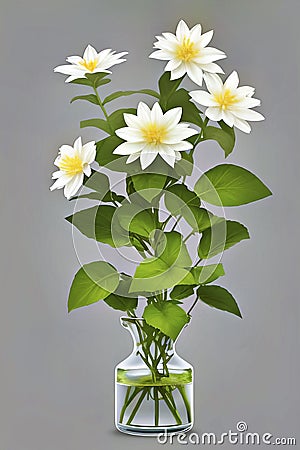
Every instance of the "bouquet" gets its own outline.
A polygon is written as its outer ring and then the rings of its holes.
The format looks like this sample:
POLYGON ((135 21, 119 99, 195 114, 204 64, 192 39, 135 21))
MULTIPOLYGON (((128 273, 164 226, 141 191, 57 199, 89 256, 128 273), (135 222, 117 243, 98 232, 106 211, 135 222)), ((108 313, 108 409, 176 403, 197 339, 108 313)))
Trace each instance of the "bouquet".
POLYGON ((167 32, 158 35, 151 58, 166 62, 157 90, 145 89, 112 92, 104 98, 100 89, 110 81, 110 68, 125 61, 126 52, 117 53, 109 48, 98 52, 89 44, 81 56, 69 56, 66 64, 53 69, 68 76, 65 81, 91 91, 73 98, 71 102, 82 100, 97 106, 102 116, 80 121, 80 128, 95 128, 95 140, 84 143, 79 136, 72 145, 62 145, 54 162, 58 169, 53 174, 54 183, 51 190, 64 188, 65 198, 76 202, 76 211, 66 219, 84 235, 122 253, 129 249, 134 270, 125 272, 105 260, 95 261, 80 267, 71 285, 68 302, 69 311, 101 301, 110 307, 123 313, 122 324, 131 330, 135 343, 131 359, 118 366, 116 373, 117 392, 116 409, 116 424, 121 431, 143 434, 151 433, 166 428, 170 431, 187 430, 192 426, 192 394, 188 387, 192 382, 192 367, 180 361, 173 345, 182 329, 189 323, 193 309, 200 302, 241 317, 240 309, 232 294, 215 282, 225 274, 221 259, 223 252, 249 237, 248 229, 239 222, 225 219, 223 207, 233 207, 257 201, 271 195, 270 190, 249 170, 231 163, 222 163, 203 173, 194 163, 195 152, 209 140, 215 140, 227 158, 235 147, 235 129, 248 133, 252 130, 248 122, 263 120, 263 116, 253 109, 261 104, 254 96, 254 87, 239 85, 239 76, 235 70, 227 77, 217 62, 226 57, 225 52, 209 46, 214 31, 203 32, 200 23, 191 28, 181 19, 174 34, 167 32), (112 109, 114 101, 126 96, 141 97, 140 101, 133 100, 132 108, 112 109), (111 177, 114 172, 122 182, 122 193, 113 189, 111 177), (186 76, 195 84, 195 89, 189 92, 184 86, 186 76), (87 201, 94 202, 92 206, 77 211, 77 205, 87 201), (219 211, 213 213, 212 206, 219 211))

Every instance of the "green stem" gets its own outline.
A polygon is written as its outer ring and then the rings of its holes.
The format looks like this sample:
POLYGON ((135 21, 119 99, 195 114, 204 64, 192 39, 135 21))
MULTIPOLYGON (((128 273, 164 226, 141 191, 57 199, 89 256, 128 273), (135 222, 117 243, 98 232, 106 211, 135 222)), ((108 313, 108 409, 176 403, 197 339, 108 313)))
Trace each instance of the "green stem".
POLYGON ((144 389, 141 394, 130 416, 126 424, 129 425, 130 425, 136 414, 141 405, 142 402, 148 391, 148 388, 144 388, 144 389))
POLYGON ((167 218, 163 223, 162 228, 163 231, 170 220, 171 220, 173 216, 170 214, 167 218))
POLYGON ((198 301, 198 297, 197 297, 194 302, 190 308, 187 312, 187 315, 190 315, 191 312, 197 303, 198 301))
POLYGON ((159 422, 159 403, 158 392, 156 387, 154 387, 153 390, 155 406, 155 426, 158 426, 159 422))
POLYGON ((134 399, 142 389, 143 388, 140 388, 136 387, 130 397, 130 398, 127 399, 127 402, 125 397, 124 403, 120 414, 120 423, 124 422, 123 421, 124 415, 127 409, 134 399))
POLYGON ((166 388, 161 387, 159 390, 165 402, 173 416, 176 421, 177 425, 183 424, 182 423, 182 421, 176 407, 174 409, 174 407, 171 400, 168 397, 168 395, 165 389, 166 388))
POLYGON ((189 401, 186 394, 185 387, 186 386, 178 386, 178 389, 181 395, 185 405, 187 414, 188 421, 190 422, 192 421, 191 414, 191 409, 189 401))
POLYGON ((96 88, 93 85, 93 89, 95 93, 98 103, 105 117, 109 127, 112 135, 114 134, 114 131, 109 122, 109 117, 107 112, 103 104, 96 88))
POLYGON ((172 231, 174 231, 180 220, 182 219, 182 215, 180 215, 173 226, 171 230, 172 231))

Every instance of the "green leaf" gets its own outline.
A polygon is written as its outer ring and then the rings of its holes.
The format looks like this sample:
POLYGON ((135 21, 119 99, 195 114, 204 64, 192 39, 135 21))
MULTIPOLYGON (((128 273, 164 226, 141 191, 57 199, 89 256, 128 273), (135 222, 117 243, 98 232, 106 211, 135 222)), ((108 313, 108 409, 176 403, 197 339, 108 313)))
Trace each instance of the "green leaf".
POLYGON ((213 214, 209 211, 203 208, 191 206, 188 210, 184 210, 183 216, 187 223, 192 227, 194 232, 202 233, 205 230, 211 227, 220 221, 225 220, 221 217, 217 216, 213 214))
POLYGON ((181 152, 181 159, 175 163, 174 171, 179 177, 184 176, 189 176, 192 174, 194 161, 193 156, 191 152, 181 152))
POLYGON ((167 179, 166 175, 159 174, 155 174, 143 173, 145 174, 132 175, 131 179, 132 179, 133 184, 136 191, 150 203, 158 194, 160 194, 165 185, 167 179))
POLYGON ((88 193, 73 197, 72 198, 71 200, 84 199, 94 200, 99 202, 102 201, 111 201, 111 199, 108 200, 103 198, 103 197, 100 193, 96 192, 90 192, 88 193))
POLYGON ((105 78, 108 74, 103 72, 101 73, 96 73, 92 74, 86 73, 85 76, 87 78, 79 78, 70 82, 74 84, 84 85, 97 88, 98 87, 108 83, 112 80, 105 78))
POLYGON ((171 302, 165 302, 158 304, 151 304, 147 306, 144 311, 143 317, 149 325, 160 330, 163 333, 171 338, 171 339, 176 340, 183 327, 189 322, 189 318, 184 310, 180 306, 176 305, 171 302))
POLYGON ((158 84, 159 84, 160 98, 160 102, 163 109, 166 107, 167 101, 170 96, 175 92, 181 83, 184 77, 174 80, 171 81, 170 78, 171 73, 169 72, 164 72, 162 76, 160 78, 158 84))
POLYGON ((180 300, 185 299, 194 294, 194 289, 192 286, 188 285, 178 285, 174 287, 170 294, 171 299, 174 300, 180 300))
POLYGON ((134 216, 129 226, 129 231, 135 234, 137 234, 146 238, 146 239, 150 239, 149 238, 150 233, 157 229, 158 225, 155 219, 155 215, 148 211, 142 211, 140 212, 134 216))
POLYGON ((212 264, 203 266, 193 267, 189 268, 189 273, 178 285, 184 285, 197 286, 201 284, 206 284, 210 283, 214 281, 220 277, 226 275, 222 264, 221 263, 217 264, 212 264))
POLYGON ((74 309, 92 304, 109 296, 117 287, 119 283, 119 274, 113 266, 103 261, 94 262, 84 265, 76 274, 72 283, 69 295, 68 304, 68 310, 69 312, 74 309))
POLYGON ((89 95, 84 95, 76 96, 71 99, 70 103, 72 103, 77 100, 84 100, 97 105, 99 106, 99 103, 97 98, 95 94, 87 94, 89 95))
POLYGON ((95 239, 100 242, 108 244, 113 247, 119 247, 124 245, 128 245, 129 241, 127 234, 122 230, 114 216, 117 208, 106 205, 102 206, 102 205, 82 210, 66 218, 66 220, 73 224, 80 232, 89 238, 95 239))
POLYGON ((200 205, 200 200, 196 193, 190 190, 186 185, 182 184, 174 184, 166 189, 164 198, 166 207, 170 212, 173 216, 184 215, 185 211, 189 212, 189 208, 192 206, 199 207, 200 205))
POLYGON ((106 120, 95 118, 94 119, 90 119, 81 121, 80 124, 80 128, 93 127, 100 129, 104 131, 108 134, 111 134, 111 131, 109 125, 106 120))
POLYGON ((126 126, 126 124, 124 118, 124 113, 132 114, 136 114, 136 109, 132 108, 125 108, 114 111, 110 116, 109 115, 108 121, 113 130, 114 131, 118 129, 126 126))
POLYGON ((124 204, 117 209, 116 214, 116 218, 123 229, 130 232, 144 237, 148 239, 151 232, 158 227, 155 216, 150 210, 142 210, 140 206, 133 204, 124 204))
POLYGON ((199 207, 201 202, 199 198, 196 193, 191 190, 184 184, 173 184, 173 185, 167 188, 166 191, 171 193, 178 198, 185 202, 186 205, 192 206, 199 207))
POLYGON ((217 141, 225 153, 226 158, 233 150, 235 143, 235 134, 234 129, 230 127, 223 122, 220 123, 221 128, 210 126, 204 127, 203 131, 203 135, 204 140, 213 140, 217 141))
POLYGON ((103 173, 97 172, 98 171, 93 171, 90 177, 88 177, 84 184, 87 188, 91 189, 103 195, 104 197, 110 190, 110 185, 108 176, 103 173))
POLYGON ((188 91, 184 88, 180 88, 180 89, 170 95, 167 101, 167 110, 177 107, 182 107, 182 114, 181 121, 190 122, 200 127, 204 125, 198 109, 195 104, 191 102, 191 98, 188 91))
POLYGON ((242 167, 231 164, 221 164, 209 170, 201 176, 195 185, 194 190, 199 196, 203 200, 214 205, 221 206, 237 206, 253 202, 271 195, 271 191, 252 173, 242 167))
POLYGON ((160 98, 159 94, 155 91, 150 89, 142 89, 140 90, 118 91, 111 94, 104 99, 102 103, 104 105, 112 101, 121 97, 128 96, 136 94, 144 94, 152 96, 158 98, 160 98))
POLYGON ((160 238, 161 245, 157 245, 156 250, 157 256, 146 259, 140 263, 135 272, 130 289, 130 292, 142 291, 153 292, 173 287, 181 281, 189 272, 184 268, 191 265, 191 260, 186 247, 182 240, 182 236, 178 233, 173 231, 164 233, 165 240, 160 238))
POLYGON ((198 297, 205 303, 212 307, 232 313, 241 318, 242 316, 238 306, 235 300, 231 294, 224 288, 219 286, 200 286, 197 291, 198 297))
POLYGON ((134 298, 128 298, 124 297, 114 294, 110 294, 104 301, 106 304, 116 310, 125 311, 132 311, 137 307, 138 299, 134 298))
POLYGON ((243 225, 238 222, 234 221, 228 221, 224 220, 218 222, 210 228, 203 231, 202 237, 198 249, 198 253, 201 259, 207 259, 217 255, 241 241, 250 238, 247 228, 243 225))
MULTIPOLYGON (((116 136, 110 136, 96 143, 97 152, 96 156, 96 160, 100 166, 106 166, 111 163, 121 158, 117 155, 113 154, 113 152, 117 146, 121 144, 124 141, 116 136)), ((124 161, 124 165, 125 167, 125 163, 124 161)))
POLYGON ((121 274, 121 279, 117 289, 104 300, 108 305, 114 309, 124 311, 132 311, 137 308, 138 301, 138 297, 133 297, 129 293, 129 289, 131 282, 132 278, 125 274, 121 274))

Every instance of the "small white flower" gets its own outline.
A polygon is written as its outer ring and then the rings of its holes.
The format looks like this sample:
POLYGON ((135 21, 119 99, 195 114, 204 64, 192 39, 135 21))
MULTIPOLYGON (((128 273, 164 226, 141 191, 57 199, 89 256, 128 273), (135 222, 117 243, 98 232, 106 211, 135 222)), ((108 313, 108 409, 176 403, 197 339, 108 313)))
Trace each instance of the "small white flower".
POLYGON ((219 76, 215 74, 205 74, 205 82, 209 93, 201 90, 192 91, 190 94, 193 100, 201 105, 208 107, 205 112, 205 116, 214 121, 218 121, 222 120, 231 127, 235 126, 244 132, 249 133, 252 129, 246 120, 259 121, 264 120, 264 116, 257 112, 249 109, 260 105, 260 100, 252 98, 255 89, 249 86, 244 86, 238 87, 239 79, 237 72, 233 71, 224 84, 219 76))
POLYGON ((169 110, 164 114, 158 102, 154 104, 152 110, 144 103, 140 102, 137 109, 137 115, 124 113, 124 119, 127 126, 116 130, 116 134, 127 142, 121 144, 112 152, 121 155, 130 155, 125 163, 130 163, 140 158, 142 171, 149 166, 159 154, 171 167, 174 167, 176 161, 181 159, 180 151, 185 151, 193 148, 193 144, 184 140, 198 133, 196 130, 189 128, 189 124, 179 123, 182 115, 182 108, 178 107, 169 110))
POLYGON ((73 147, 69 145, 64 145, 60 147, 58 156, 55 160, 54 163, 60 170, 53 173, 51 178, 56 180, 50 188, 51 191, 55 189, 60 189, 64 187, 64 194, 67 199, 74 196, 83 183, 84 175, 89 177, 91 174, 91 169, 90 164, 95 161, 96 153, 96 148, 95 141, 91 141, 82 146, 82 141, 80 136, 75 141, 73 147))
POLYGON ((201 35, 201 25, 197 24, 190 30, 185 22, 182 20, 177 24, 176 35, 169 33, 162 33, 162 36, 157 36, 157 42, 154 43, 154 48, 160 49, 152 53, 149 57, 161 60, 169 60, 164 70, 171 72, 171 80, 177 79, 187 74, 192 81, 201 86, 203 77, 203 72, 216 73, 224 73, 222 69, 213 62, 227 57, 225 53, 212 47, 207 47, 212 38, 213 34, 212 30, 201 35))
POLYGON ((72 65, 64 65, 54 68, 54 72, 58 72, 69 76, 66 80, 66 82, 70 82, 76 79, 81 78, 86 78, 85 75, 87 73, 98 73, 96 72, 112 73, 107 69, 116 64, 119 64, 127 60, 125 59, 120 59, 129 52, 125 52, 117 53, 109 49, 102 50, 98 53, 91 45, 88 45, 84 52, 83 57, 77 56, 70 56, 65 60, 72 65))

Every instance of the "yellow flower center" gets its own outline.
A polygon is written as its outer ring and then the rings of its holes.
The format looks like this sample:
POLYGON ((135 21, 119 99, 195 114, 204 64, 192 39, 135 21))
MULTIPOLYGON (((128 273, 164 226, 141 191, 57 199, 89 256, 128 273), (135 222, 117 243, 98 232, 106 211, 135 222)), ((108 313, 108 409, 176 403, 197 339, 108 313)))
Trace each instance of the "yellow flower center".
POLYGON ((84 58, 83 62, 80 62, 80 64, 88 70, 88 71, 93 72, 97 66, 97 60, 86 61, 84 58))
POLYGON ((220 105, 223 110, 225 110, 232 105, 238 102, 237 96, 233 94, 229 89, 226 89, 221 92, 217 94, 215 94, 214 98, 216 102, 220 105))
POLYGON ((63 171, 68 175, 72 175, 73 176, 75 175, 83 172, 83 163, 81 159, 77 154, 73 157, 71 157, 67 155, 65 155, 65 156, 61 158, 58 164, 59 169, 63 171))
POLYGON ((165 127, 158 125, 154 123, 151 123, 146 127, 142 130, 143 136, 145 140, 148 144, 160 144, 163 140, 166 134, 166 130, 165 127))
POLYGON ((191 61, 194 58, 199 54, 199 50, 195 49, 195 44, 190 39, 185 37, 180 45, 178 45, 176 52, 176 57, 181 60, 187 62, 191 61))

